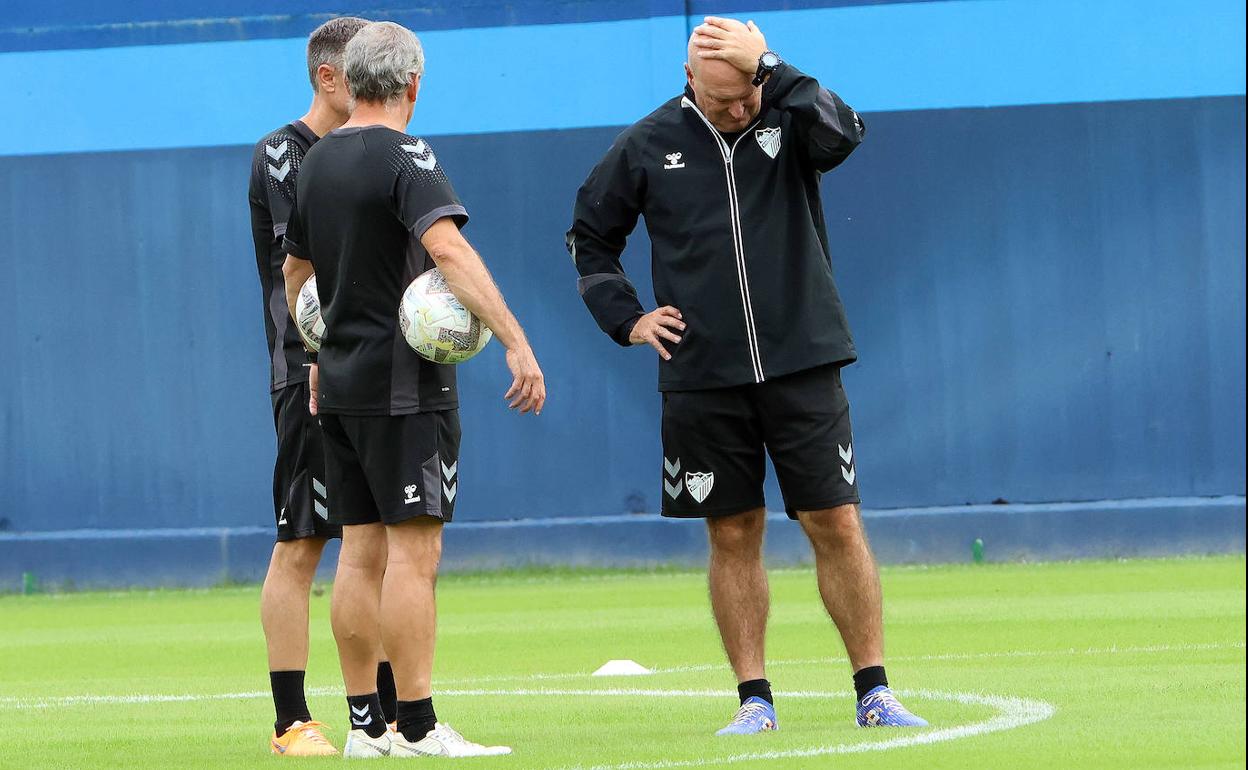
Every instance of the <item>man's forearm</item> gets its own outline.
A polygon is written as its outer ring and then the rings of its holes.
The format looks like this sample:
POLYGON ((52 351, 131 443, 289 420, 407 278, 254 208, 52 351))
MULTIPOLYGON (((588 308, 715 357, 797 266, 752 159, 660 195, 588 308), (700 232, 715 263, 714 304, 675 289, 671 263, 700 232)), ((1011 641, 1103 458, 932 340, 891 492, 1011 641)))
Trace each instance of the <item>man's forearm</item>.
POLYGON ((510 310, 481 258, 470 245, 466 242, 446 253, 433 255, 435 262, 441 270, 452 292, 463 305, 481 319, 508 350, 527 347, 528 343, 521 326, 510 310))
POLYGON ((283 265, 283 274, 285 281, 285 291, 289 312, 292 319, 296 319, 296 308, 300 291, 306 282, 314 273, 314 268, 310 261, 288 255, 283 265))

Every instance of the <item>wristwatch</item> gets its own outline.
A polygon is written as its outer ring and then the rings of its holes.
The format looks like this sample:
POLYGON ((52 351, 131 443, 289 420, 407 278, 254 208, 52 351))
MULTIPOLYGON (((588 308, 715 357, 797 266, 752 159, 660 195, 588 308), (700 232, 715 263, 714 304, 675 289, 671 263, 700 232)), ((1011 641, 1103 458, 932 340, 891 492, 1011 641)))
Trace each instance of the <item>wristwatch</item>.
POLYGON ((760 55, 757 71, 752 81, 752 85, 757 86, 762 85, 766 77, 775 71, 783 62, 775 52, 769 50, 760 55))

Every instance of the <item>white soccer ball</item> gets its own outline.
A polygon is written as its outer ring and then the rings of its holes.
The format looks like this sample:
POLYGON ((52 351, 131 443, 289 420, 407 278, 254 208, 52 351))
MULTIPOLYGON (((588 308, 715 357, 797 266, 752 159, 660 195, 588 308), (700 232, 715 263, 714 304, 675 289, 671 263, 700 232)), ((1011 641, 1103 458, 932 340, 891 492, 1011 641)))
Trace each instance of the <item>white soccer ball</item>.
POLYGON ((305 283, 300 290, 295 309, 296 324, 301 337, 309 350, 319 352, 325 332, 325 325, 321 315, 321 311, 315 275, 312 275, 305 283))
POLYGON ((442 364, 457 364, 468 360, 481 351, 492 337, 492 331, 476 316, 463 306, 451 291, 441 270, 434 268, 417 277, 404 292, 399 309, 400 328, 408 344, 420 355, 430 361, 442 364))

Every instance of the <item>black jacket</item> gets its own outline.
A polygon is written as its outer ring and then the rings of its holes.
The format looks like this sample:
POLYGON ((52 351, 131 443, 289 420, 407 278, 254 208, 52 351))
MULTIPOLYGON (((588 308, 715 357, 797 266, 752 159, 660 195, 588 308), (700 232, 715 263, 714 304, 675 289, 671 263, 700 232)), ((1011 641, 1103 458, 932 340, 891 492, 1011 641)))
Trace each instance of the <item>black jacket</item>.
POLYGON ((618 259, 640 215, 644 215, 651 242, 654 291, 657 303, 679 308, 688 327, 668 362, 660 362, 660 390, 694 390, 753 383, 829 363, 849 363, 857 358, 833 276, 819 189, 821 174, 839 165, 861 141, 866 129, 858 115, 837 96, 786 63, 764 85, 760 114, 741 135, 727 139, 712 127, 694 103, 692 91, 671 100, 621 133, 579 191, 566 244, 580 274, 578 290, 600 327, 623 346, 643 309, 618 259))

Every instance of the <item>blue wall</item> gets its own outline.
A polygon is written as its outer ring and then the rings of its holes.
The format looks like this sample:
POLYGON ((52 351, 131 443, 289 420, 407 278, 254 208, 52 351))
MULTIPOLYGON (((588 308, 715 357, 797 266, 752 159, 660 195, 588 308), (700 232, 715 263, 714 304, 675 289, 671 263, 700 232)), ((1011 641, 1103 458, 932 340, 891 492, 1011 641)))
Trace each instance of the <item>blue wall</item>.
MULTIPOLYGON (((775 47, 868 113, 869 139, 823 186, 835 265, 863 361, 845 376, 853 405, 864 497, 874 507, 1243 494, 1245 459, 1243 5, 1208 1, 1200 14, 1171 3, 1034 4, 1018 2, 760 3, 728 5, 753 11, 775 47), (848 54, 824 38, 857 30, 848 54)), ((16 530, 264 525, 271 520, 269 491, 273 443, 259 297, 244 199, 251 139, 302 112, 308 96, 298 39, 320 20, 320 4, 303 1, 285 16, 242 1, 213 3, 220 21, 178 24, 163 3, 35 6, 0 32, 0 60, 31 86, 8 99, 0 133, 0 278, 9 324, 0 349, 0 527, 16 530), (210 76, 227 60, 245 84, 233 95, 210 76), (101 93, 64 88, 79 78, 101 77, 101 93)), ((527 328, 550 379, 551 402, 540 420, 519 418, 502 408, 505 369, 497 346, 461 370, 465 433, 461 516, 466 519, 613 514, 658 508, 658 406, 652 356, 618 349, 597 331, 574 290, 575 274, 561 244, 574 191, 620 127, 679 89, 685 3, 434 3, 426 11, 394 11, 427 40, 431 70, 413 128, 429 134, 474 219, 468 230, 527 328), (560 64, 545 88, 504 54, 543 43, 594 49, 597 63, 560 64), (639 66, 620 67, 611 50, 635 52, 639 66)), ((648 246, 639 234, 625 261, 644 286, 648 246)), ((694 2, 694 14, 725 6, 694 2)))

